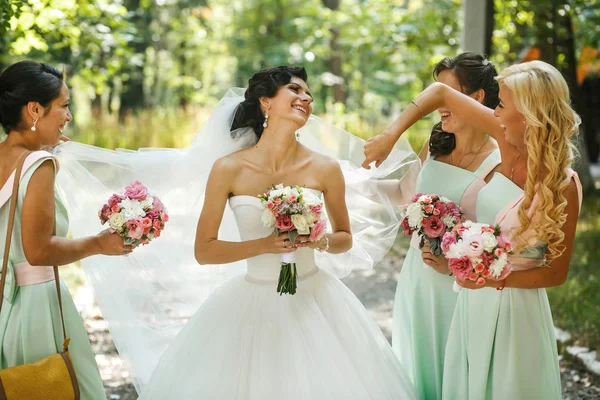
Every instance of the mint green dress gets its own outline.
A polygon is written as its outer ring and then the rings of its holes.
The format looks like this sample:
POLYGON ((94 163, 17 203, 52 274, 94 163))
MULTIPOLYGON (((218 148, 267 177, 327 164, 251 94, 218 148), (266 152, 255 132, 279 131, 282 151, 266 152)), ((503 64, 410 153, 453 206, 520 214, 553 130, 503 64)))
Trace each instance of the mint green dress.
MULTIPOLYGON (((453 277, 441 274, 423 263, 416 234, 402 266, 396 292, 393 313, 392 347, 414 383, 420 399, 441 399, 444 359, 447 337, 458 294, 453 291, 453 277)), ((485 185, 485 178, 500 162, 500 150, 495 150, 482 163, 477 170, 473 172, 437 161, 432 157, 427 158, 417 180, 416 192, 442 195, 462 206, 468 219, 474 219, 475 203, 478 191, 485 185)))
MULTIPOLYGON (((21 212, 28 184, 35 170, 45 161, 52 158, 48 156, 34 163, 23 175, 20 184, 7 276, 9 283, 5 290, 0 318, 0 369, 33 362, 62 350, 63 337, 56 288, 54 280, 43 283, 18 287, 14 285, 14 273, 11 265, 26 262, 21 240, 21 212)), ((79 385, 82 400, 106 399, 101 377, 82 321, 66 286, 61 281, 63 309, 67 335, 71 340, 69 349, 79 385)), ((57 235, 65 237, 68 231, 68 219, 66 209, 57 194, 55 196, 57 235)), ((4 244, 9 215, 10 200, 0 208, 0 258, 5 253, 4 244)), ((2 189, 12 191, 12 187, 2 189)))
MULTIPOLYGON (((505 288, 502 292, 490 287, 476 290, 464 289, 460 291, 447 342, 443 387, 443 400, 450 400, 528 400, 532 399, 561 400, 561 383, 556 340, 551 312, 545 289, 527 289, 505 288)), ((517 211, 523 198, 523 190, 503 175, 496 172, 491 181, 479 192, 476 209, 478 222, 492 224, 499 223, 503 231, 507 232, 518 225, 517 211)), ((546 246, 540 243, 536 246, 524 249, 514 261, 514 270, 542 267, 546 246)), ((580 186, 575 174, 575 182, 580 186)))

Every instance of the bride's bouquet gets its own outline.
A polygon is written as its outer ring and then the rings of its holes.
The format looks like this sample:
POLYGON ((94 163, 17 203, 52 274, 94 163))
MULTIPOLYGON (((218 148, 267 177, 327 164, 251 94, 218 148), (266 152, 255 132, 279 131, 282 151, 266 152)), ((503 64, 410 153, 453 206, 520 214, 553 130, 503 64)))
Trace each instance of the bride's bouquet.
POLYGON ((113 194, 109 199, 107 203, 103 205, 99 212, 99 217, 103 225, 108 222, 111 230, 123 237, 125 243, 134 245, 147 244, 153 239, 159 237, 169 217, 163 204, 158 197, 154 197, 149 194, 147 187, 137 180, 124 189, 121 194, 113 194))
POLYGON ((423 248, 426 239, 428 241, 432 254, 437 256, 442 255, 441 242, 445 233, 451 231, 453 227, 464 221, 464 215, 461 208, 455 203, 445 197, 434 194, 428 194, 418 193, 411 199, 411 203, 403 205, 401 226, 404 234, 410 236, 416 231, 420 237, 419 247, 423 248))
MULTIPOLYGON (((268 228, 275 227, 274 231, 276 235, 287 232, 291 245, 295 244, 298 235, 309 235, 309 241, 319 241, 326 233, 326 223, 323 213, 323 203, 321 199, 309 191, 305 191, 299 186, 291 187, 280 184, 272 186, 270 190, 263 194, 258 196, 265 208, 261 218, 264 226, 268 228)), ((287 293, 292 295, 296 293, 297 283, 296 252, 281 254, 281 266, 277 289, 278 293, 282 294, 287 293)))
MULTIPOLYGON (((448 259, 450 272, 461 279, 468 279, 480 285, 484 284, 486 279, 503 280, 511 273, 512 267, 508 260, 508 256, 513 254, 510 242, 497 225, 493 227, 487 224, 468 221, 456 226, 443 236, 442 245, 443 252, 448 259)), ((454 290, 457 292, 462 288, 454 281, 454 290)))

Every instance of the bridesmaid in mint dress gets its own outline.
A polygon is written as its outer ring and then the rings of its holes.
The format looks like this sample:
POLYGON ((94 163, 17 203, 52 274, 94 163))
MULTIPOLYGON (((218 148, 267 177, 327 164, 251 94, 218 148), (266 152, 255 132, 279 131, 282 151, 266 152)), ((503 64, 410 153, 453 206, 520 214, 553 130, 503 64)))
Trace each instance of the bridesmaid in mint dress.
MULTIPOLYGON (((457 296, 453 289, 453 278, 449 275, 444 256, 434 257, 426 246, 422 252, 419 248, 419 238, 415 233, 401 271, 395 297, 393 314, 392 347, 414 381, 420 399, 441 399, 445 347, 457 296)), ((417 179, 416 192, 443 195, 463 207, 468 217, 474 219, 475 202, 478 191, 485 185, 484 179, 500 162, 500 155, 496 145, 483 130, 476 129, 469 125, 467 120, 459 118, 447 110, 440 109, 441 122, 434 130, 428 144, 423 149, 426 154, 422 169, 417 179)), ((434 73, 438 81, 464 93, 492 108, 498 104, 498 86, 495 78, 497 74, 494 66, 480 54, 467 52, 454 57, 446 57, 435 66, 434 73)))
MULTIPOLYGON (((394 127, 402 133, 422 115, 444 106, 490 133, 498 142, 503 163, 489 178, 489 183, 480 191, 476 206, 477 217, 480 222, 499 223, 503 232, 510 238, 517 255, 510 260, 514 271, 503 281, 487 281, 481 286, 467 280, 456 280, 463 288, 459 294, 448 337, 443 382, 443 399, 457 400, 502 399, 561 399, 561 386, 556 342, 551 314, 545 288, 560 285, 566 281, 581 201, 581 188, 577 175, 570 169, 574 153, 570 139, 578 130, 579 118, 570 106, 568 86, 560 73, 553 67, 539 60, 511 66, 499 75, 500 102, 494 113, 469 98, 447 86, 434 83, 415 99, 415 106, 405 110, 395 122, 394 127)), ((374 142, 374 155, 380 145, 374 142)))
MULTIPOLYGON (((62 350, 63 334, 52 265, 64 265, 94 254, 128 254, 133 248, 124 245, 121 238, 106 231, 97 236, 74 240, 65 239, 68 229, 67 211, 53 189, 54 175, 58 168, 56 161, 47 151, 39 151, 42 147, 56 145, 61 137, 64 125, 72 119, 68 108, 69 94, 59 71, 47 65, 24 60, 9 67, 0 76, 0 122, 8 136, 0 145, 0 239, 0 258, 7 251, 4 247, 8 224, 10 203, 15 197, 12 192, 14 179, 20 179, 6 282, 0 317, 0 369, 32 363, 62 350), (21 177, 15 177, 16 162, 28 151, 21 177), (51 235, 56 221, 56 236, 51 235)), ((82 320, 65 285, 61 281, 61 291, 67 338, 71 338, 69 349, 79 386, 82 399, 106 399, 101 379, 82 320)))

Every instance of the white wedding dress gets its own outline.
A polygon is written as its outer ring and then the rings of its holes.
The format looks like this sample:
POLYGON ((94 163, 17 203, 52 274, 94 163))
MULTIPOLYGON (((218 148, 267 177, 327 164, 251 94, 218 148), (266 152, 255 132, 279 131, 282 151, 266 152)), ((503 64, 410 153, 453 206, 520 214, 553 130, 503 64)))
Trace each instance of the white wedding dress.
MULTIPOLYGON (((144 400, 157 399, 281 400, 357 400, 416 399, 413 386, 377 325, 357 298, 339 279, 316 266, 312 248, 302 248, 297 251, 298 287, 296 294, 280 296, 276 290, 280 261, 279 254, 264 254, 248 260, 247 273, 224 283, 208 298, 166 350, 140 398, 144 400)), ((251 240, 267 236, 272 232, 261 223, 262 205, 258 198, 250 196, 230 197, 229 204, 235 216, 242 240, 251 240)))

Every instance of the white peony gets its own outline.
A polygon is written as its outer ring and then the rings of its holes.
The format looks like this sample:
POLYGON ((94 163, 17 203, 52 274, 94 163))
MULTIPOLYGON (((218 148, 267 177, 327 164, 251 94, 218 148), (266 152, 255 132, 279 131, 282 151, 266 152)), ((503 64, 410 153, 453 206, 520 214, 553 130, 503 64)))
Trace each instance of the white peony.
POLYGON ((305 215, 308 225, 310 226, 314 225, 314 223, 323 218, 312 212, 307 212, 303 215, 305 215))
POLYGON ((117 230, 122 227, 124 223, 128 220, 125 216, 120 213, 113 213, 110 217, 108 221, 111 228, 115 230, 117 230))
POLYGON ((134 200, 126 198, 119 203, 119 206, 122 208, 121 213, 125 216, 127 220, 139 218, 145 216, 145 212, 141 204, 138 200, 134 200))
POLYGON ((482 234, 483 241, 483 246, 485 251, 490 252, 498 245, 498 242, 496 238, 493 233, 487 232, 486 232, 482 234))
POLYGON ((407 208, 406 213, 408 217, 408 221, 410 226, 414 228, 419 226, 420 223, 424 216, 422 212, 421 207, 419 204, 415 203, 411 203, 407 208))
POLYGON ((507 258, 508 257, 506 253, 503 253, 500 257, 491 264, 489 268, 491 273, 494 278, 498 278, 502 272, 506 265, 508 261, 507 258))
POLYGON ((309 191, 303 191, 302 202, 302 203, 308 207, 321 205, 322 203, 321 199, 315 194, 309 191))
POLYGON ((154 200, 152 196, 148 195, 145 200, 141 201, 140 203, 143 209, 149 209, 152 207, 154 200))
POLYGON ((310 234, 309 223, 307 219, 304 215, 298 214, 291 216, 292 221, 299 234, 303 235, 307 235, 310 234))
POLYGON ((462 250, 463 246, 463 242, 460 238, 455 244, 451 244, 449 247, 447 254, 445 254, 446 258, 449 259, 455 258, 459 258, 464 256, 464 252, 462 250))
POLYGON ((450 215, 447 215, 442 218, 443 223, 448 227, 451 228, 455 226, 455 217, 454 217, 450 215))
POLYGON ((269 198, 272 199, 276 198, 282 195, 283 193, 284 192, 280 189, 275 189, 277 190, 272 190, 269 195, 269 198))
POLYGON ((273 214, 271 210, 265 208, 261 217, 261 221, 263 224, 263 226, 269 228, 274 226, 275 225, 276 219, 273 214))

